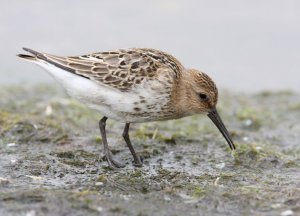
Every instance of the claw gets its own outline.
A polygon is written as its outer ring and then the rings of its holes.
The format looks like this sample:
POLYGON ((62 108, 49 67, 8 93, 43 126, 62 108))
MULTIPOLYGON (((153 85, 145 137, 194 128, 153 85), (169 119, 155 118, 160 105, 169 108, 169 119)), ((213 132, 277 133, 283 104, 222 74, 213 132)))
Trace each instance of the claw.
POLYGON ((143 163, 140 156, 136 155, 137 156, 137 160, 134 160, 133 165, 137 167, 142 167, 143 163))
POLYGON ((110 168, 115 169, 122 168, 126 167, 124 166, 126 165, 114 159, 113 158, 111 152, 107 153, 106 153, 104 157, 108 164, 110 168))

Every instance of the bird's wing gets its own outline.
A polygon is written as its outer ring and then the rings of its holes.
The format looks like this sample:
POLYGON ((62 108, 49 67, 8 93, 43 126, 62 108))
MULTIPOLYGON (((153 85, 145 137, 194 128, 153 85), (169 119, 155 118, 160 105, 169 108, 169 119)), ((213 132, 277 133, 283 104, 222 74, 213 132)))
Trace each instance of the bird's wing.
POLYGON ((174 78, 179 77, 183 68, 179 61, 172 56, 164 52, 152 49, 139 49, 135 48, 129 49, 121 49, 113 51, 94 53, 86 55, 65 57, 61 57, 37 52, 30 49, 24 48, 27 51, 34 55, 37 59, 41 59, 63 69, 75 74, 101 83, 123 91, 126 91, 139 84, 144 81, 153 79, 161 73, 166 71, 171 72, 174 78))

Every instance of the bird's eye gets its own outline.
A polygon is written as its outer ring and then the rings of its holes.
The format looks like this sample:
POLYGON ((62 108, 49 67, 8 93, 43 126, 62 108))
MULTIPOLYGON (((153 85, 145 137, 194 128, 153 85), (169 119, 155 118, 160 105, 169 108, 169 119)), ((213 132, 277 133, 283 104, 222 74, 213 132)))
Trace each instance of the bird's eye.
POLYGON ((205 100, 209 99, 208 98, 208 96, 207 95, 203 93, 199 93, 199 95, 200 99, 205 100))

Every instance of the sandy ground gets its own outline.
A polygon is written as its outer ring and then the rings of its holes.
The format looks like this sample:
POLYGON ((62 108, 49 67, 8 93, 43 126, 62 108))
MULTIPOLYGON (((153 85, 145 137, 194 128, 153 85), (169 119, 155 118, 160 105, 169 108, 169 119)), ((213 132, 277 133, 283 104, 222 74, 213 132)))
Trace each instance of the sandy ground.
POLYGON ((103 152, 97 126, 100 115, 71 100, 62 93, 49 86, 37 86, 28 88, 13 87, 1 88, 0 94, 0 215, 140 215, 300 215, 300 147, 299 143, 300 95, 289 92, 265 92, 249 95, 241 95, 223 92, 219 106, 220 112, 238 147, 237 152, 231 153, 224 139, 210 121, 205 117, 196 116, 174 121, 139 124, 132 126, 131 137, 135 147, 144 160, 144 166, 140 168, 132 167, 132 158, 121 136, 123 125, 109 120, 107 127, 110 145, 115 157, 127 164, 126 168, 119 170, 110 170, 100 156, 103 152))

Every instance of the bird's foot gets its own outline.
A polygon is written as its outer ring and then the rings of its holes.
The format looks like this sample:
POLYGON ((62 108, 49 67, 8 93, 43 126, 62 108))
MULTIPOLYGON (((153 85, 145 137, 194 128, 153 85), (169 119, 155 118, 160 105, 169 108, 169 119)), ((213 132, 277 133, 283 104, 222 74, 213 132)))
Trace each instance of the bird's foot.
POLYGON ((143 163, 141 157, 137 155, 136 156, 134 159, 133 165, 136 167, 142 167, 143 163))
POLYGON ((107 161, 109 167, 112 169, 124 168, 125 166, 126 165, 114 159, 113 158, 112 154, 113 153, 109 152, 105 154, 103 158, 107 161))

